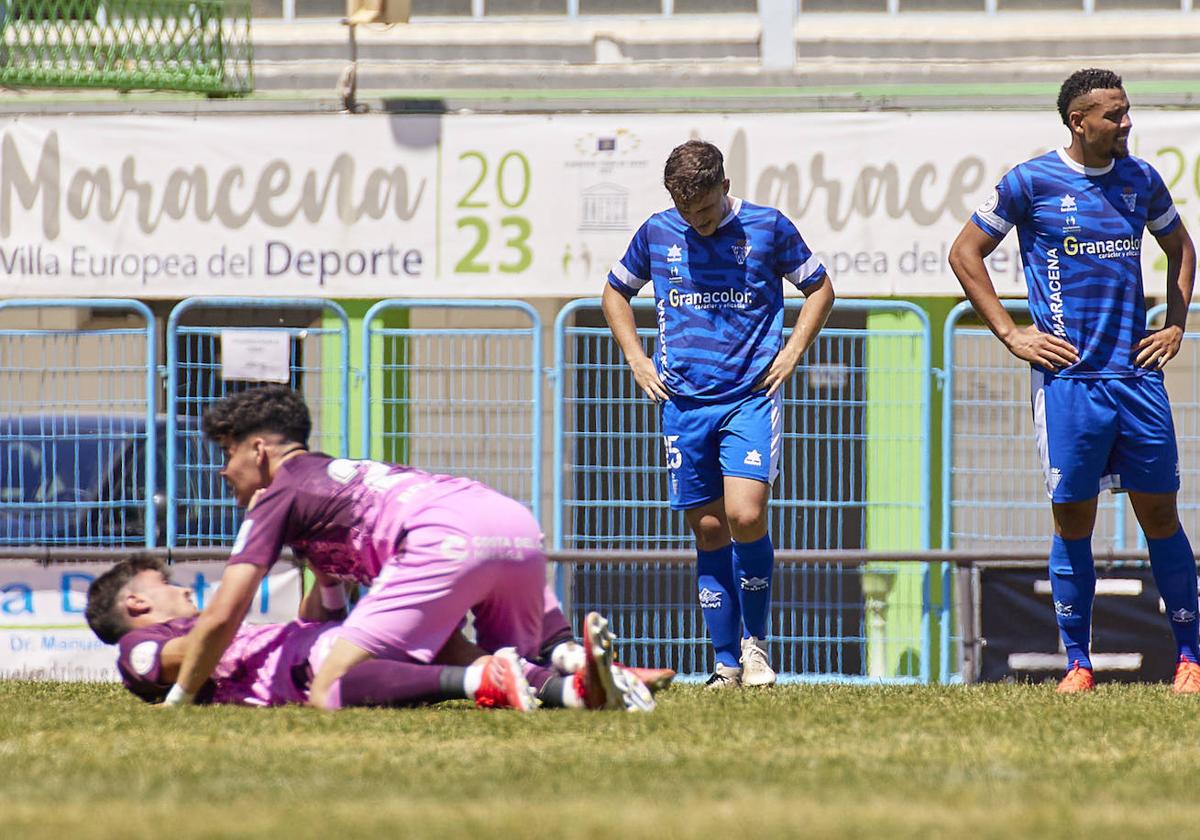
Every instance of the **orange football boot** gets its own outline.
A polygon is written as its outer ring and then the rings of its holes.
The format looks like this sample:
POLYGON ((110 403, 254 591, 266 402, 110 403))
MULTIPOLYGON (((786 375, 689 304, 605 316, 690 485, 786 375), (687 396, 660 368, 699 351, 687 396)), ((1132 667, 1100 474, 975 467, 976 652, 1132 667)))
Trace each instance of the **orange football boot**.
POLYGON ((1172 689, 1174 693, 1181 694, 1200 693, 1200 664, 1182 658, 1178 663, 1172 689))
POLYGON ((1056 691, 1060 693, 1079 693, 1093 691, 1095 686, 1093 669, 1082 667, 1077 659, 1065 676, 1058 685, 1056 691))

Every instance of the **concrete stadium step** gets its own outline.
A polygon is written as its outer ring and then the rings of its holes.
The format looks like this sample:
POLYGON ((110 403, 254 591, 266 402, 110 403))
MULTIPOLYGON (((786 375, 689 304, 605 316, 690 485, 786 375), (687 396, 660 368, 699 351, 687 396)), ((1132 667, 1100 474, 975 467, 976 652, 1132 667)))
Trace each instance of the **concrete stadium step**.
MULTIPOLYGON (((1133 14, 1011 13, 993 15, 913 12, 901 15, 799 14, 794 32, 798 57, 814 59, 1005 60, 1014 58, 1109 57, 1133 54, 1182 54, 1200 52, 1200 13, 1158 12, 1133 14)), ((356 29, 361 59, 416 62, 596 64, 648 61, 756 60, 761 27, 756 15, 732 14, 659 17, 496 19, 424 22, 388 27, 361 26, 356 29)), ((334 20, 288 23, 256 19, 252 29, 256 61, 305 61, 342 58, 348 53, 348 29, 334 20)))

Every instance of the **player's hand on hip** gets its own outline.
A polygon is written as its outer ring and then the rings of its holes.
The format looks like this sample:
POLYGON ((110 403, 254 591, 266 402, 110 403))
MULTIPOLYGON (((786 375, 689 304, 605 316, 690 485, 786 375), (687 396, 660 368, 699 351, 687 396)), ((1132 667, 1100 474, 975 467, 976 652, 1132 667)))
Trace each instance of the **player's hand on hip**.
POLYGON ((1155 331, 1146 336, 1134 346, 1135 364, 1140 367, 1161 370, 1167 362, 1177 355, 1181 346, 1183 331, 1179 326, 1168 326, 1155 331))
POLYGON ((1038 330, 1036 326, 1031 325, 1013 330, 1005 342, 1010 352, 1022 360, 1053 370, 1057 370, 1080 361, 1077 349, 1064 339, 1038 330))
POLYGON ((799 360, 785 349, 779 352, 766 372, 754 386, 753 390, 766 389, 766 396, 770 397, 774 395, 794 371, 799 360))
POLYGON ((661 402, 669 399, 669 393, 659 377, 653 363, 649 357, 629 361, 636 383, 649 398, 656 402, 661 402))

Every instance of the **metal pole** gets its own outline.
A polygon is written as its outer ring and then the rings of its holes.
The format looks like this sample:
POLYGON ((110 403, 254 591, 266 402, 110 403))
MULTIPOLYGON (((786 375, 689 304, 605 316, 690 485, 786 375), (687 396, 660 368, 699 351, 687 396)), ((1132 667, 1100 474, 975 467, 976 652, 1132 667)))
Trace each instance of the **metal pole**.
POLYGON ((774 0, 759 0, 758 7, 761 27, 760 44, 760 59, 763 69, 791 70, 795 67, 796 49, 794 37, 795 17, 796 12, 791 3, 774 0))

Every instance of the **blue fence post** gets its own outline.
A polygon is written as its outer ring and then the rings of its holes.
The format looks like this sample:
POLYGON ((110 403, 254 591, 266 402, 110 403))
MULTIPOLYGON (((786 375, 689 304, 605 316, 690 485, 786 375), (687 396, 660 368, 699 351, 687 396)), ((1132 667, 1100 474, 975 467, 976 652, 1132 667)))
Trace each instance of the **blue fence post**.
MULTIPOLYGON (((216 474, 219 464, 189 461, 180 465, 178 450, 180 436, 178 425, 182 388, 187 382, 180 374, 207 376, 209 396, 186 397, 198 420, 204 404, 218 398, 228 390, 220 379, 215 342, 223 331, 285 331, 289 337, 289 384, 301 389, 303 377, 313 374, 323 377, 331 373, 338 377, 331 399, 323 396, 315 419, 323 437, 329 437, 324 419, 327 415, 335 428, 332 447, 341 458, 349 455, 348 431, 350 406, 349 321, 344 309, 334 301, 312 298, 269 298, 222 296, 186 298, 172 309, 167 323, 167 407, 169 434, 167 443, 168 477, 167 544, 172 547, 179 545, 178 510, 182 501, 178 481, 181 465, 199 484, 202 476, 208 478, 208 486, 187 499, 199 510, 206 511, 207 530, 186 533, 181 537, 190 544, 217 544, 233 540, 240 515, 216 474), (202 309, 233 310, 243 314, 275 310, 312 310, 334 319, 338 326, 333 329, 309 326, 283 327, 268 323, 252 326, 212 327, 188 326, 182 322, 189 313, 202 309), (180 340, 194 341, 198 347, 208 349, 211 359, 180 358, 180 340), (321 343, 310 353, 319 358, 315 365, 305 356, 303 344, 312 338, 321 343), (323 342, 331 336, 337 341, 330 353, 323 342), (332 362, 328 368, 325 363, 326 354, 332 362)), ((198 457, 207 451, 197 439, 198 457)), ((198 437, 198 428, 189 430, 198 437)))

